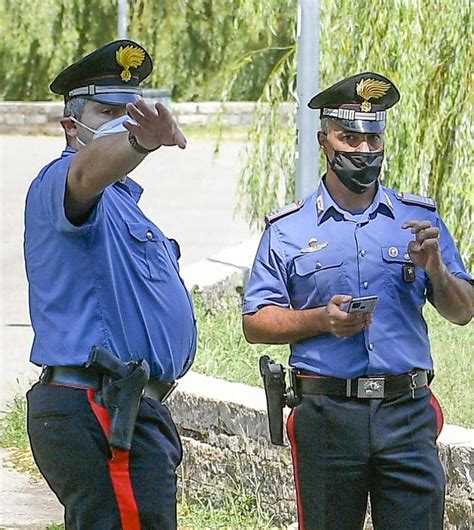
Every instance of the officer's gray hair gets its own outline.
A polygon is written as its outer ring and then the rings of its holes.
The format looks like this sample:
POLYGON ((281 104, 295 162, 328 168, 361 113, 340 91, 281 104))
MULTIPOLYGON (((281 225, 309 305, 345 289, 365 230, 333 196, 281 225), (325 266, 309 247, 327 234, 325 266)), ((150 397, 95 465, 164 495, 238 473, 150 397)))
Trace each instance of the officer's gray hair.
POLYGON ((82 116, 87 99, 79 97, 74 97, 66 102, 64 108, 63 114, 65 117, 72 116, 77 119, 80 120, 82 116))
MULTIPOLYGON (((78 120, 82 120, 81 119, 87 99, 79 97, 75 97, 68 100, 65 104, 63 112, 63 117, 69 117, 71 116, 78 120)), ((70 146, 70 140, 67 134, 65 132, 66 143, 70 146)))
POLYGON ((320 129, 323 134, 327 135, 329 132, 329 124, 332 120, 330 119, 332 118, 324 117, 320 119, 320 129))

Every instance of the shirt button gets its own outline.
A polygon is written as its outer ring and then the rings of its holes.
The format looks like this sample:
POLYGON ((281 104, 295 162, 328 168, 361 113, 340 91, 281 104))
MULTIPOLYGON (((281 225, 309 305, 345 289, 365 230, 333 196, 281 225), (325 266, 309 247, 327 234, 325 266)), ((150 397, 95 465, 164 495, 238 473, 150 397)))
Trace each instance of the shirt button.
POLYGON ((366 254, 366 251, 365 250, 361 250, 360 253, 360 254, 363 258, 366 254))
POLYGON ((147 231, 146 236, 148 240, 152 240, 153 238, 153 233, 151 231, 147 231))
POLYGON ((410 255, 407 253, 404 254, 404 259, 408 261, 410 260, 410 255))
POLYGON ((366 289, 368 288, 369 284, 367 281, 363 283, 363 287, 366 289))
POLYGON ((316 269, 320 269, 322 266, 320 262, 317 262, 316 265, 316 269))
POLYGON ((373 343, 370 343, 368 346, 368 348, 371 352, 374 348, 374 347, 373 343))

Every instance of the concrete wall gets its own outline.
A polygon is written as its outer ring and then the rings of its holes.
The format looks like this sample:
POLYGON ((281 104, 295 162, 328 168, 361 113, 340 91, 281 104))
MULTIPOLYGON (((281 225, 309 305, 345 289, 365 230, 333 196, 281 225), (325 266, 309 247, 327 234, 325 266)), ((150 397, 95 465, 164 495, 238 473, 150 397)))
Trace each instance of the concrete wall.
MULTIPOLYGON (((59 102, 0 102, 0 134, 36 134, 59 135, 63 133, 59 123, 63 110, 63 104, 59 102)), ((204 126, 215 122, 221 109, 221 102, 201 102, 197 103, 172 103, 171 110, 180 126, 204 126)), ((256 105, 254 102, 228 102, 224 107, 221 118, 223 125, 231 127, 245 127, 252 123, 256 105)), ((284 104, 282 114, 283 120, 293 108, 292 104, 284 104)), ((147 100, 152 104, 152 100, 147 100)))

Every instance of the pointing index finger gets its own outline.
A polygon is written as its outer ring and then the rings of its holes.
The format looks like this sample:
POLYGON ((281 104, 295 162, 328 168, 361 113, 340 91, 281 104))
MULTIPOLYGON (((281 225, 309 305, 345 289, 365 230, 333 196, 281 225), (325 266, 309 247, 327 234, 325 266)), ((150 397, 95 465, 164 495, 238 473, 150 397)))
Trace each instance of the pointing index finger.
POLYGON ((429 228, 432 226, 430 221, 426 221, 410 220, 402 224, 402 229, 412 228, 411 232, 414 234, 418 233, 422 230, 429 228))

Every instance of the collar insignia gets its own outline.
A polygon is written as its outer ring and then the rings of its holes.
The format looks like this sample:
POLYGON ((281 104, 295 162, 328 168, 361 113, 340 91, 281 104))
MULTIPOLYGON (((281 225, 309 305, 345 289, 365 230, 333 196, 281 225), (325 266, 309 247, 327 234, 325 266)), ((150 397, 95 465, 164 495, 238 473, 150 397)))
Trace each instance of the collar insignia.
POLYGON ((130 81, 131 77, 130 68, 136 68, 140 66, 143 62, 145 58, 145 52, 140 48, 133 46, 128 46, 124 47, 121 46, 116 52, 116 60, 119 65, 123 67, 123 71, 121 73, 121 77, 122 81, 126 82, 130 81))
POLYGON ((393 204, 387 193, 385 191, 383 192, 385 197, 387 201, 387 203, 391 210, 393 211, 393 204))
POLYGON ((361 111, 365 112, 369 112, 372 108, 372 104, 367 100, 372 99, 378 99, 382 97, 386 94, 390 87, 390 85, 383 81, 369 78, 367 79, 362 79, 356 86, 356 92, 360 97, 364 99, 360 107, 361 111))
POLYGON ((322 194, 317 197, 316 204, 317 210, 317 214, 320 215, 324 212, 324 202, 322 194))
POLYGON ((318 244, 316 238, 311 238, 308 243, 308 247, 300 249, 302 253, 307 253, 316 252, 325 248, 328 246, 328 242, 326 242, 318 244))

